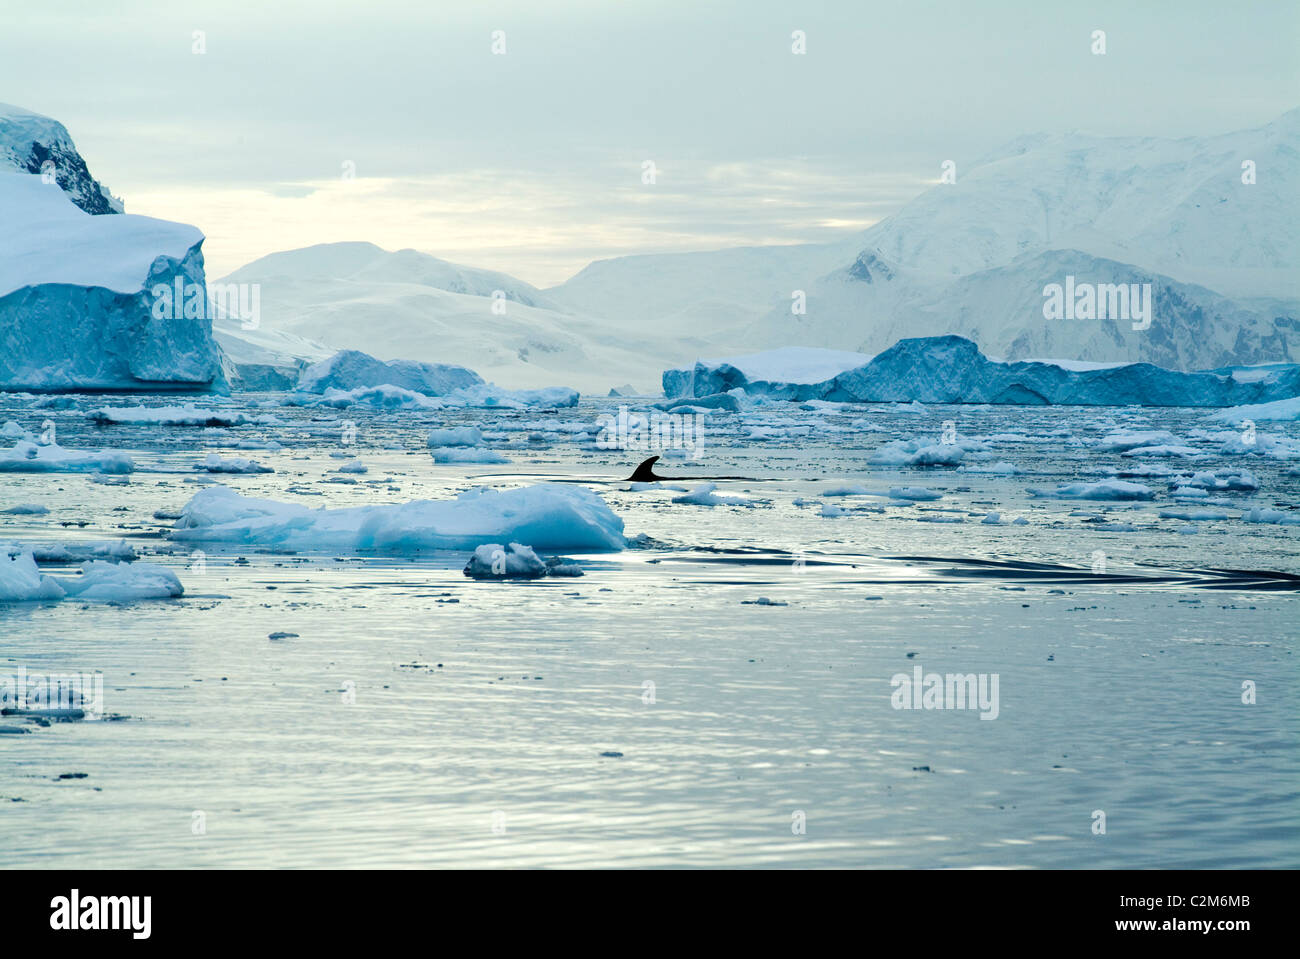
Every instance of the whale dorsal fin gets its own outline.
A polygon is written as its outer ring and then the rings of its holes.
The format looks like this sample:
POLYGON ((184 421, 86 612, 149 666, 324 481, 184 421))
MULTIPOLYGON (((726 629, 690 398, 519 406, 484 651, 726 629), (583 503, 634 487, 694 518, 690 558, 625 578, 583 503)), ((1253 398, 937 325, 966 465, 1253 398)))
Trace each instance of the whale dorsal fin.
POLYGON ((639 464, 628 480, 632 482, 653 482, 658 481, 663 478, 655 474, 653 470, 653 466, 660 457, 656 455, 645 460, 639 464))

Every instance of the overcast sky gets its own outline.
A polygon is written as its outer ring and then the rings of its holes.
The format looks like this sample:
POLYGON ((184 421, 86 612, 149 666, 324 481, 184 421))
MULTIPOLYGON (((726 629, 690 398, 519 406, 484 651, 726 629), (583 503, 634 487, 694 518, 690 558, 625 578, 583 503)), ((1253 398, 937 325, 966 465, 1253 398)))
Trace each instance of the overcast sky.
POLYGON ((0 0, 0 99, 53 116, 67 125, 92 170, 135 212, 194 223, 205 232, 209 276, 216 278, 268 252, 334 240, 369 240, 391 249, 412 247, 462 263, 500 269, 542 286, 560 282, 593 259, 630 253, 838 239, 885 216, 938 178, 943 159, 971 159, 1024 132, 1077 130, 1108 135, 1205 135, 1261 125, 1300 103, 1300 4, 1292 0, 1067 2, 849 2, 491 0, 223 0, 213 3, 84 0, 25 3, 0 0), (1091 54, 1091 33, 1106 31, 1106 55, 1091 54), (794 30, 806 33, 806 55, 791 53, 794 30), (505 55, 491 52, 496 30, 505 31, 505 55), (656 165, 656 183, 642 184, 644 162, 656 165), (195 30, 205 31, 206 53, 193 53, 195 30))

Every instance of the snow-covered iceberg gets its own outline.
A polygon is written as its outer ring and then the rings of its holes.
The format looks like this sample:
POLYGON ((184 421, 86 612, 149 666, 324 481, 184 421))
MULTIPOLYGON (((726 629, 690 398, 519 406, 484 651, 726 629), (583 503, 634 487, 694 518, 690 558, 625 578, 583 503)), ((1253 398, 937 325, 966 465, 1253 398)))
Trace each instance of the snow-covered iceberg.
POLYGON ((340 408, 356 405, 387 409, 487 408, 572 407, 580 400, 578 392, 567 387, 509 390, 484 381, 477 373, 459 365, 426 363, 407 360, 381 361, 360 351, 344 350, 303 370, 293 394, 285 401, 295 405, 328 405, 340 408))
POLYGON ((390 385, 428 396, 441 396, 460 388, 480 385, 484 382, 478 374, 460 365, 426 363, 408 360, 381 361, 365 353, 354 350, 344 350, 303 370, 295 387, 299 391, 323 395, 329 389, 349 391, 361 388, 390 385))
POLYGON ((225 486, 215 486, 201 491, 188 502, 169 537, 179 541, 271 546, 298 549, 348 549, 400 554, 437 549, 471 550, 488 543, 527 542, 537 549, 606 551, 624 549, 623 522, 597 494, 580 487, 555 484, 543 484, 501 492, 477 487, 445 501, 418 500, 398 505, 379 505, 337 509, 311 509, 303 505, 242 496, 225 486))
POLYGON ((201 389, 224 388, 219 355, 205 311, 187 317, 185 304, 207 302, 200 232, 194 227, 148 217, 123 214, 87 172, 61 124, 0 104, 0 390, 201 389), (177 303, 170 291, 180 289, 183 298, 177 303))
MULTIPOLYGON (((816 399, 840 402, 904 402, 1045 405, 1219 407, 1270 402, 1300 395, 1300 365, 1278 364, 1249 377, 1234 371, 1181 372, 1141 363, 1096 366, 1046 361, 1007 362, 986 358, 972 341, 956 335, 904 339, 860 366, 819 382, 802 382, 776 374, 781 384, 768 396, 801 401, 816 399)), ((715 376, 731 376, 727 369, 701 370, 697 363, 693 388, 714 392, 715 376)), ((747 393, 763 393, 764 385, 750 380, 744 386, 747 393)))
POLYGON ((693 368, 679 368, 663 371, 662 386, 666 398, 701 397, 742 388, 751 393, 786 399, 807 398, 796 396, 801 385, 827 381, 842 373, 865 364, 872 358, 862 353, 806 347, 787 347, 729 359, 697 361, 693 368))

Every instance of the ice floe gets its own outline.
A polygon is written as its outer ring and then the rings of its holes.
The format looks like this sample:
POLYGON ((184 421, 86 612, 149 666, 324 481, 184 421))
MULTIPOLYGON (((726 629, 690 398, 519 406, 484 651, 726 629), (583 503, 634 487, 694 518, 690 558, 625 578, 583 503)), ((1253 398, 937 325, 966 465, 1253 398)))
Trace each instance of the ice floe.
POLYGON ((156 564, 142 563, 130 564, 93 561, 82 564, 80 576, 58 577, 41 573, 30 551, 13 556, 0 555, 0 602, 44 601, 70 599, 86 602, 125 602, 181 596, 184 591, 179 579, 170 569, 156 564))
POLYGON ((84 451, 65 448, 54 444, 39 444, 23 440, 8 449, 0 448, 0 472, 100 472, 118 474, 131 473, 134 469, 133 460, 127 453, 113 450, 84 451))
POLYGON ((486 543, 522 541, 544 550, 620 550, 626 546, 622 522, 596 493, 584 488, 561 484, 541 484, 514 490, 471 489, 449 500, 418 500, 398 505, 376 505, 336 509, 312 509, 300 504, 242 496, 224 485, 202 490, 188 502, 169 537, 181 542, 210 542, 306 549, 352 549, 398 554, 438 549, 473 549, 486 543))
POLYGON ((1124 501, 1129 500, 1149 500, 1154 498, 1154 491, 1145 485, 1118 480, 1103 480, 1095 483, 1083 483, 1063 484, 1052 490, 1032 488, 1028 491, 1031 496, 1047 498, 1124 501))
POLYGON ((196 408, 192 403, 181 406, 149 407, 140 406, 121 408, 105 407, 87 411, 86 418, 101 424, 224 427, 243 425, 253 421, 249 417, 238 411, 221 412, 212 409, 196 408))

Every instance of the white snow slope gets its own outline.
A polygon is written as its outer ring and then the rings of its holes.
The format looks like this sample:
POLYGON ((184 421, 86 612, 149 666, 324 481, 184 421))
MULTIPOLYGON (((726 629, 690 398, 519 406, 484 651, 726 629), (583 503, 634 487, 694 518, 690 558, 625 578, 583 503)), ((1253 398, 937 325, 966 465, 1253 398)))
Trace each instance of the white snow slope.
POLYGON ((822 279, 809 277, 807 316, 791 316, 789 309, 776 309, 751 329, 753 345, 766 346, 790 342, 875 353, 906 337, 956 334, 970 338, 991 354, 1013 359, 1047 356, 1096 361, 1145 361, 1177 370, 1300 360, 1300 109, 1256 130, 1176 140, 1049 135, 1022 138, 982 161, 957 168, 956 184, 939 184, 866 232, 859 257, 822 279), (1155 304, 1150 329, 1134 330, 1129 320, 1048 320, 1043 317, 1044 286, 1065 283, 1068 274, 1081 283, 1152 283, 1155 304), (1245 160, 1255 163, 1255 184, 1242 183, 1245 160))
POLYGON ((330 244, 266 256, 223 279, 263 284, 263 325, 338 349, 360 349, 380 357, 463 364, 508 387, 567 383, 590 393, 627 381, 643 389, 666 369, 707 357, 798 345, 875 354, 908 337, 954 334, 974 340, 986 354, 1014 360, 1045 356, 1084 362, 1146 362, 1181 371, 1300 360, 1300 114, 1297 109, 1258 129, 1214 136, 1168 139, 1049 134, 1023 137, 977 162, 958 164, 955 184, 938 184, 869 230, 838 243, 735 248, 709 252, 629 256, 594 262, 564 284, 542 291, 504 274, 468 269, 410 250, 388 253, 368 243, 330 244), (1042 289, 1069 276, 1082 283, 1150 283, 1155 301, 1151 326, 1135 331, 1131 319, 1046 320, 1042 289), (505 296, 505 315, 491 311, 495 289, 505 296), (1256 182, 1244 184, 1242 163, 1253 162, 1256 182), (806 314, 792 310, 798 290, 806 294, 806 314))
MULTIPOLYGON (((567 385, 603 393, 616 383, 631 382, 647 389, 665 365, 677 359, 656 330, 623 332, 599 320, 569 312, 534 287, 504 274, 462 267, 413 250, 387 252, 368 242, 326 244, 264 256, 220 280, 224 283, 256 283, 261 285, 261 332, 273 331, 311 340, 335 350, 361 350, 382 360, 402 359, 463 365, 509 388, 567 385)), ((239 329, 223 329, 223 341, 246 337, 239 329)))
POLYGON ((1021 138, 976 163, 958 164, 956 184, 938 184, 847 244, 744 248, 703 253, 625 257, 593 263, 563 285, 544 292, 560 303, 607 319, 612 326, 653 323, 682 343, 673 367, 702 356, 794 345, 876 353, 907 337, 955 334, 974 340, 987 353, 1016 360, 1042 356, 1097 362, 1143 361, 1183 370, 1300 360, 1300 114, 1297 109, 1256 130, 1178 139, 1037 135, 1021 138), (1151 328, 1136 332, 1128 320, 1044 320, 1043 288, 1069 275, 1084 283, 1151 282, 1156 303, 1151 328), (795 290, 806 292, 806 315, 791 310, 795 290), (1242 183, 1244 160, 1254 161, 1256 183, 1242 183))

